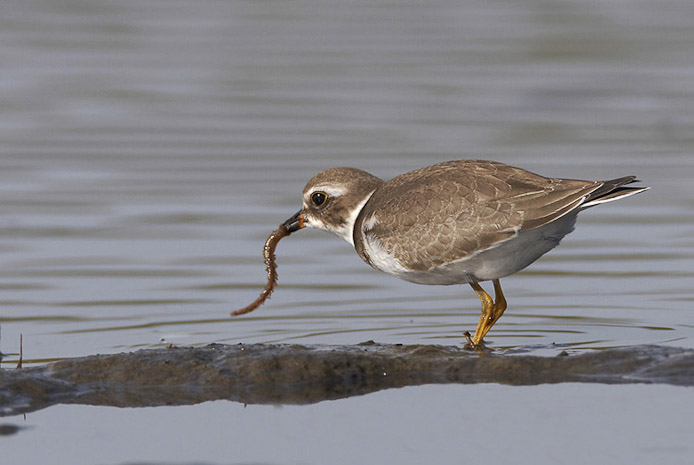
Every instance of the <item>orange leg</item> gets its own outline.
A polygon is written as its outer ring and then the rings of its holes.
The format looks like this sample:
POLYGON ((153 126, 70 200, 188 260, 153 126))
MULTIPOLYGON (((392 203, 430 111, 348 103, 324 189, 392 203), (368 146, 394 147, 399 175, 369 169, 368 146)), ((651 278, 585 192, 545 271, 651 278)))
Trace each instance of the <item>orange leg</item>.
POLYGON ((495 295, 495 302, 491 298, 477 282, 469 283, 482 303, 481 314, 472 342, 472 346, 480 345, 488 332, 502 315, 507 307, 507 303, 505 299, 498 279, 493 280, 495 295))

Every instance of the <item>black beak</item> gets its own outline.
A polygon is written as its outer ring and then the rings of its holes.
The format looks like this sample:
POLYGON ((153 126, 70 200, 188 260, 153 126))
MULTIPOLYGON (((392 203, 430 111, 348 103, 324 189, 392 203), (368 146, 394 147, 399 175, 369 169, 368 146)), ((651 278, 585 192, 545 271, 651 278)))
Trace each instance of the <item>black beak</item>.
POLYGON ((286 228, 289 234, 294 232, 305 227, 304 220, 300 210, 290 218, 281 225, 286 228))

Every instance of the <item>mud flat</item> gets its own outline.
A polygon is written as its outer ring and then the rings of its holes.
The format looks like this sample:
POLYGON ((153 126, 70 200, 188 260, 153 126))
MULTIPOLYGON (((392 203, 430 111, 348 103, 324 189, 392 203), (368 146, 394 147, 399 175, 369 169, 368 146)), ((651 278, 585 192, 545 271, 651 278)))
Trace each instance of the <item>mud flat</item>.
POLYGON ((204 347, 156 349, 110 355, 98 355, 66 360, 43 366, 0 371, 0 416, 38 410, 58 403, 129 407, 194 404, 205 401, 224 399, 250 404, 304 404, 365 394, 387 388, 436 383, 496 383, 518 385, 570 382, 599 383, 662 383, 694 387, 694 350, 661 346, 638 346, 548 357, 473 352, 458 347, 422 345, 386 345, 364 343, 355 346, 239 345, 212 344, 204 347))

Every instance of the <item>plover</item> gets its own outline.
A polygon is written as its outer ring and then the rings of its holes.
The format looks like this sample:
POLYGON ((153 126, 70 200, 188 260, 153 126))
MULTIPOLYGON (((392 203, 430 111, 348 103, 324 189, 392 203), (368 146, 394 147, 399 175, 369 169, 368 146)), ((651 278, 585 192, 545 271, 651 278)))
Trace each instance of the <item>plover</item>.
POLYGON ((521 270, 558 245, 562 238, 573 230, 578 213, 585 209, 642 192, 650 188, 627 186, 637 181, 635 175, 604 181, 591 181, 543 177, 523 169, 492 161, 480 160, 459 160, 440 163, 400 175, 387 182, 356 168, 330 168, 315 175, 303 188, 303 208, 283 224, 288 234, 307 226, 333 233, 353 245, 358 255, 372 267, 413 283, 433 285, 469 284, 481 300, 481 315, 473 337, 466 333, 469 344, 479 346, 488 332, 503 314, 507 306, 499 280, 521 270), (481 281, 492 281, 495 294, 494 300, 481 286, 481 281))

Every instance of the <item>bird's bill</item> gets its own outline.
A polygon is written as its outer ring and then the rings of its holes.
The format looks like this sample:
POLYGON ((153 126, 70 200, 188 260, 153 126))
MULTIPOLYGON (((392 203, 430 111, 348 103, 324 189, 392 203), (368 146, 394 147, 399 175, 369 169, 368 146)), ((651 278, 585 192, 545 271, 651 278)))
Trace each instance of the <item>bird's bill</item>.
POLYGON ((304 218, 302 215, 302 211, 300 210, 290 218, 281 225, 286 228, 289 234, 294 232, 305 227, 305 223, 304 218))

